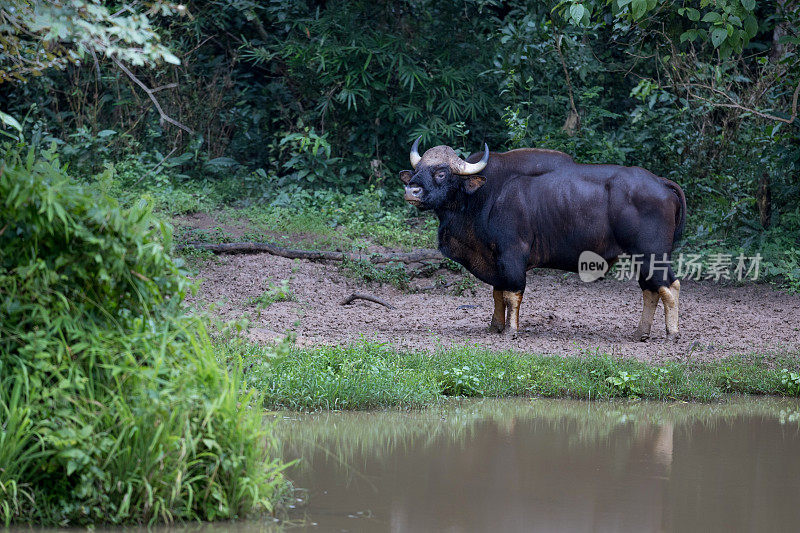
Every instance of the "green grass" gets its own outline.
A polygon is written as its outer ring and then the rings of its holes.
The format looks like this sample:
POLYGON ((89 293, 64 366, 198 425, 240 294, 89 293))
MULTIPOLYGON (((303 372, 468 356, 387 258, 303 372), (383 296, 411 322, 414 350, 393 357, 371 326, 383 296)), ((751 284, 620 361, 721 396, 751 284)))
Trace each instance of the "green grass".
POLYGON ((230 342, 230 339, 217 345, 219 356, 228 361, 243 364, 245 388, 263 391, 264 405, 271 408, 308 409, 363 409, 397 405, 421 407, 435 402, 439 397, 437 385, 430 376, 403 365, 389 352, 377 345, 369 344, 355 345, 348 348, 324 348, 306 351, 280 346, 277 350, 254 345, 230 342))
POLYGON ((217 343, 218 356, 230 364, 241 362, 247 370, 244 375, 245 388, 255 390, 264 395, 265 407, 300 410, 331 409, 364 409, 384 407, 424 407, 451 396, 482 397, 538 396, 555 398, 602 399, 625 397, 660 400, 719 401, 727 394, 798 395, 796 375, 800 366, 800 355, 796 354, 777 359, 751 355, 724 358, 714 362, 670 362, 653 364, 596 353, 567 357, 520 353, 511 351, 496 352, 474 346, 465 346, 443 350, 433 354, 395 350, 383 344, 362 342, 343 347, 298 348, 290 345, 270 347, 227 341, 217 343))
MULTIPOLYGON (((170 172, 151 174, 146 166, 131 158, 111 165, 90 180, 95 187, 116 198, 126 207, 144 200, 160 215, 170 217, 199 212, 210 213, 222 224, 232 223, 246 226, 249 230, 248 240, 277 240, 303 244, 312 248, 357 250, 371 244, 406 249, 436 246, 437 221, 431 214, 423 216, 402 201, 401 186, 385 190, 367 189, 354 193, 345 193, 331 189, 311 190, 293 188, 276 192, 275 187, 259 186, 257 177, 248 176, 243 185, 240 177, 218 176, 213 179, 189 180, 170 172)), ((219 229, 194 233, 186 239, 212 242, 227 242, 232 237, 219 229)))
POLYGON ((299 191, 290 198, 270 203, 253 205, 242 209, 225 209, 222 215, 224 220, 243 222, 258 231, 275 234, 295 242, 300 242, 318 248, 339 248, 347 250, 362 249, 371 244, 407 250, 414 248, 435 247, 437 222, 432 216, 415 219, 418 214, 408 206, 389 201, 381 191, 369 190, 352 194, 345 194, 323 189, 323 191, 299 191), (412 226, 411 221, 416 221, 417 227, 412 226))

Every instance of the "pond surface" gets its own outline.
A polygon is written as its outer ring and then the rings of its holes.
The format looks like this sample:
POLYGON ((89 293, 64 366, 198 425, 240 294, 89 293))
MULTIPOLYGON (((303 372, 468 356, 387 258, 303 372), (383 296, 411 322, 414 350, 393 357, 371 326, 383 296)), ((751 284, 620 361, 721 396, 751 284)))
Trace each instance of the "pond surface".
POLYGON ((276 425, 286 459, 304 458, 287 472, 297 487, 307 489, 289 516, 302 529, 317 531, 410 531, 415 532, 526 531, 800 531, 800 401, 779 399, 737 400, 717 405, 622 402, 610 403, 528 399, 466 401, 418 412, 325 413, 305 415, 279 414, 276 425))

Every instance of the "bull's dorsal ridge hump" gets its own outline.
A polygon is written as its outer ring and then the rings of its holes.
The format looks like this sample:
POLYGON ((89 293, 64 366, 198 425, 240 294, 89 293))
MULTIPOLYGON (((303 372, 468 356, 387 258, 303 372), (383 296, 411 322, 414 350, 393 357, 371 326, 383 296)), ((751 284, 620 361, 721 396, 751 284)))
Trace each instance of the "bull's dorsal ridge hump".
POLYGON ((507 153, 518 153, 526 152, 533 153, 550 154, 554 155, 563 156, 570 159, 573 159, 572 156, 564 152, 556 150, 541 148, 520 148, 511 150, 507 153))

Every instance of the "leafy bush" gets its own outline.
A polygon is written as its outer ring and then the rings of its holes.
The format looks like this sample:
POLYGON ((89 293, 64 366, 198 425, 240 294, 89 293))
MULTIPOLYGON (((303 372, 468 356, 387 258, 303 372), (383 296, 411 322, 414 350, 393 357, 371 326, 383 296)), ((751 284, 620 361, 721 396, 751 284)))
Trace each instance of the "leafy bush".
POLYGON ((192 286, 164 250, 170 244, 169 230, 141 206, 124 211, 108 198, 70 180, 53 152, 37 158, 32 149, 23 157, 18 150, 6 147, 0 167, 0 415, 3 427, 0 442, 0 518, 6 523, 38 523, 64 526, 101 523, 143 523, 232 518, 252 512, 271 511, 284 485, 278 462, 269 460, 264 446, 270 444, 257 411, 248 410, 252 397, 241 396, 238 376, 230 376, 217 363, 201 322, 183 314, 181 302, 192 286))
POLYGON ((440 384, 442 394, 449 396, 481 396, 485 393, 481 388, 482 379, 478 374, 482 374, 481 368, 474 369, 470 366, 464 365, 465 366, 451 368, 446 370, 442 373, 442 380, 440 384))
POLYGON ((785 390, 786 394, 794 396, 800 396, 800 372, 788 370, 784 368, 781 372, 780 379, 781 377, 781 383, 785 390))
POLYGON ((639 379, 638 374, 620 370, 615 375, 607 377, 605 381, 610 384, 616 394, 624 396, 635 398, 639 396, 640 390, 638 385, 639 379))

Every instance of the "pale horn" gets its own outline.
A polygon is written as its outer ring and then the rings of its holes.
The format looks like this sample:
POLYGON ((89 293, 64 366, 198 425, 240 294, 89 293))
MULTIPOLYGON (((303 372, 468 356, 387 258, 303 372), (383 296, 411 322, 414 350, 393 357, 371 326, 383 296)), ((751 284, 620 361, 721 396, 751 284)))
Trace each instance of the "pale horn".
POLYGON ((415 140, 412 146, 410 154, 410 161, 412 169, 416 169, 417 165, 421 160, 418 149, 421 136, 415 140))
POLYGON ((487 165, 489 157, 489 151, 488 144, 485 143, 485 150, 482 159, 476 163, 469 163, 460 158, 456 158, 457 160, 452 162, 451 167, 454 172, 460 175, 473 175, 483 170, 487 165))

